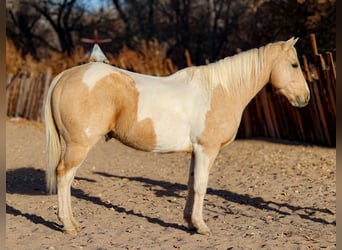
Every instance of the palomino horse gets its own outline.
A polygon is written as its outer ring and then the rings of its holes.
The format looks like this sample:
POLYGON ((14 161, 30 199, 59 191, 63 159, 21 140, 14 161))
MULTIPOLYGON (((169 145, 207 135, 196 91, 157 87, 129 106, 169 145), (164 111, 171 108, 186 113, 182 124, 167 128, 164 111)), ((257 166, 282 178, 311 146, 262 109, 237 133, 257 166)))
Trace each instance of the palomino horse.
POLYGON ((236 135, 244 108, 268 81, 285 96, 293 106, 300 107, 308 104, 310 93, 301 70, 294 45, 297 39, 292 38, 287 41, 272 43, 260 48, 250 50, 205 66, 192 67, 186 68, 166 77, 156 77, 134 73, 99 62, 94 62, 71 68, 55 77, 48 92, 45 105, 45 118, 48 155, 47 170, 47 188, 49 193, 55 193, 58 189, 58 216, 64 227, 64 232, 75 234, 80 228, 73 216, 71 204, 71 185, 76 172, 93 146, 103 137, 112 137, 133 148, 144 151, 161 152, 187 151, 192 153, 188 183, 188 193, 183 216, 191 229, 196 229, 199 234, 206 234, 210 232, 202 217, 203 202, 207 187, 209 172, 221 148, 233 141, 236 135), (65 140, 65 150, 62 154, 61 137, 65 140))

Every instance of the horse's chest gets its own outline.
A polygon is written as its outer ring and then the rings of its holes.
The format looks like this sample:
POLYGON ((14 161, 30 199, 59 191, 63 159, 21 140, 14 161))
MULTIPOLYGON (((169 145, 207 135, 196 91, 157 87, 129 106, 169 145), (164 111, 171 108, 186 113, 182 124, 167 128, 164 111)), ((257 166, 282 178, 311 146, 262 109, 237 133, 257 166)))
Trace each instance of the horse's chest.
POLYGON ((230 143, 235 137, 240 123, 242 113, 239 102, 235 100, 235 98, 229 96, 221 87, 218 87, 213 90, 211 97, 210 106, 208 110, 205 115, 205 119, 204 128, 198 139, 201 144, 216 145, 221 145, 223 146, 230 143))

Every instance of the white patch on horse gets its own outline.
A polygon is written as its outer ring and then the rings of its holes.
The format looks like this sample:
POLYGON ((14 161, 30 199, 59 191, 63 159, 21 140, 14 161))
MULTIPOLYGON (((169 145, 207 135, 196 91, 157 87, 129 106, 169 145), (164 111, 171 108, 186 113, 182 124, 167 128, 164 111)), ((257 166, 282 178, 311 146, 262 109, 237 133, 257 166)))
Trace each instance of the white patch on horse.
POLYGON ((87 137, 90 137, 91 136, 90 129, 88 126, 85 130, 85 133, 87 137))
POLYGON ((210 107, 210 97, 207 102, 203 102, 203 95, 208 95, 208 92, 197 83, 188 79, 189 76, 184 70, 168 77, 157 78, 128 73, 134 80, 139 93, 138 109, 137 120, 140 121, 148 118, 152 119, 156 137, 156 145, 153 151, 158 152, 162 152, 190 150, 197 136, 204 130, 205 124, 205 115, 210 107))
POLYGON ((85 85, 86 84, 90 92, 93 89, 99 80, 108 75, 116 71, 114 71, 112 66, 99 62, 93 62, 95 63, 91 63, 90 67, 85 71, 82 81, 85 85))

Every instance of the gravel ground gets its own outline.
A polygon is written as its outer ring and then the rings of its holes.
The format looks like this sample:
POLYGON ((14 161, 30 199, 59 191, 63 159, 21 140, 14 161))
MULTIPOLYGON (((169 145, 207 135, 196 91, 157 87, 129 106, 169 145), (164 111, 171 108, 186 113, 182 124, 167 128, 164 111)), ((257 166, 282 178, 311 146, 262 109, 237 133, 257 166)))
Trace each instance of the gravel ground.
POLYGON ((100 142, 95 146, 78 172, 72 188, 72 202, 75 216, 83 230, 76 236, 64 235, 60 229, 61 225, 57 218, 57 195, 45 195, 44 188, 45 138, 43 125, 35 122, 7 120, 6 125, 6 161, 7 165, 6 196, 6 249, 142 249, 336 249, 336 148, 331 148, 257 140, 237 140, 222 150, 216 161, 209 178, 209 185, 204 207, 204 217, 212 232, 210 236, 199 235, 187 230, 182 218, 186 195, 186 185, 190 155, 186 153, 160 154, 140 152, 125 146, 113 140, 100 142))

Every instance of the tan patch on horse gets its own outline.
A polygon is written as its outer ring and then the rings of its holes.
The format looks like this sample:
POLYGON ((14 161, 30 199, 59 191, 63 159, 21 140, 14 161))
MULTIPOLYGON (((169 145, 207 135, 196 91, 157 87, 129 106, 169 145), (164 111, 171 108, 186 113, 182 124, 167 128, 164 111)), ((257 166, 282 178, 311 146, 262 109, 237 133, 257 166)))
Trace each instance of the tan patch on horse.
POLYGON ((137 116, 139 93, 132 78, 126 74, 114 70, 110 73, 106 72, 103 77, 98 79, 93 85, 90 91, 88 85, 82 82, 83 76, 91 66, 85 65, 84 67, 69 71, 62 77, 53 94, 54 95, 53 106, 57 107, 55 114, 55 118, 62 135, 68 141, 91 147, 95 144, 99 137, 104 136, 108 133, 125 144, 140 150, 150 151, 154 149, 156 144, 156 138, 152 118, 147 118, 138 122, 137 116))
POLYGON ((110 135, 119 140, 125 144, 140 150, 150 151, 154 149, 156 144, 156 138, 152 118, 146 118, 140 121, 137 120, 138 103, 139 99, 139 93, 132 78, 123 73, 113 73, 101 79, 96 85, 92 91, 94 95, 102 96, 107 94, 105 92, 110 91, 112 97, 112 101, 115 112, 113 112, 111 120, 108 126, 110 133, 110 135))
POLYGON ((219 85, 213 90, 211 100, 210 108, 206 115, 205 123, 205 127, 202 133, 198 138, 199 143, 204 146, 204 149, 214 147, 221 147, 228 144, 233 141, 236 135, 240 121, 241 117, 241 112, 237 112, 239 103, 232 98, 229 98, 227 93, 223 87, 219 85))

